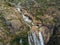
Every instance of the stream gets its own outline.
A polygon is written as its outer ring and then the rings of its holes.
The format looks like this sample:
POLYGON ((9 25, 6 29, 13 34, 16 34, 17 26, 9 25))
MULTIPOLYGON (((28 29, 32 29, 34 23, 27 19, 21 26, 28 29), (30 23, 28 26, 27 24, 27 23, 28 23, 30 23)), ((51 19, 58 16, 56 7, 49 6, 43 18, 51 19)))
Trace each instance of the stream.
POLYGON ((36 32, 32 32, 32 34, 29 34, 28 37, 29 45, 34 45, 32 44, 36 45, 44 45, 43 37, 42 36, 41 32, 39 32, 39 40, 37 37, 35 33, 36 32), (34 43, 32 43, 32 42, 33 42, 34 43))
MULTIPOLYGON (((43 37, 41 33, 42 32, 38 32, 39 40, 37 37, 35 33, 35 32, 32 31, 31 34, 28 34, 28 39, 29 45, 44 45, 44 42, 43 37)), ((23 19, 30 28, 31 28, 31 25, 28 24, 31 23, 33 24, 31 20, 26 16, 24 14, 21 10, 20 7, 21 9, 21 6, 16 8, 20 14, 22 14, 23 19)), ((20 43, 22 43, 22 39, 21 38, 20 43)))

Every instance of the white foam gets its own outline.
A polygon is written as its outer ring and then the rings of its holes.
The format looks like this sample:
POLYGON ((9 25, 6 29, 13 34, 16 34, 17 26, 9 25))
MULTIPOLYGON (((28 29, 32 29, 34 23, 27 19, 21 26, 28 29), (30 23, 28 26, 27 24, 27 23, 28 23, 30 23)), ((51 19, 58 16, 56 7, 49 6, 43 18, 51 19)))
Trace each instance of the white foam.
POLYGON ((41 45, 44 45, 44 42, 43 37, 40 31, 39 33, 39 37, 41 45))

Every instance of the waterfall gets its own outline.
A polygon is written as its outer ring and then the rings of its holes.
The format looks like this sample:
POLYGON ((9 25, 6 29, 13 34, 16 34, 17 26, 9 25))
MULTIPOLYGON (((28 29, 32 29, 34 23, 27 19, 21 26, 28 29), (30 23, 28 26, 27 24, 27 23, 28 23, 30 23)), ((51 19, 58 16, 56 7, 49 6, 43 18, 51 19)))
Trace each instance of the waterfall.
POLYGON ((28 39, 29 45, 32 45, 31 41, 32 39, 31 35, 28 35, 28 39), (31 39, 31 40, 30 41, 30 39, 31 39))
POLYGON ((32 34, 34 42, 35 45, 40 45, 39 42, 38 37, 37 39, 36 35, 34 31, 32 34))
POLYGON ((36 32, 32 32, 32 33, 28 35, 28 37, 29 45, 33 45, 34 42, 34 45, 44 45, 44 41, 41 33, 40 31, 38 35, 39 35, 39 40, 37 37, 35 33, 36 32), (32 37, 33 37, 33 38, 32 39, 32 37), (33 43, 32 44, 32 42, 33 42, 33 43))
POLYGON ((20 43, 22 43, 22 39, 20 39, 20 43))
MULTIPOLYGON (((27 25, 31 28, 31 26, 27 23, 31 23, 32 21, 26 16, 24 14, 21 10, 21 6, 17 6, 16 10, 17 8, 17 10, 22 16, 27 25)), ((33 24, 34 23, 32 23, 32 24, 33 24)))
POLYGON ((40 31, 39 33, 39 38, 41 45, 44 45, 44 42, 43 37, 40 31))
MULTIPOLYGON (((28 39, 29 45, 44 45, 44 42, 43 37, 40 31, 39 33, 38 31, 39 39, 37 37, 35 33, 36 32, 31 32, 31 34, 28 34, 28 39)), ((29 21, 29 18, 23 15, 25 14, 22 12, 21 11, 20 7, 15 8, 17 9, 19 13, 23 13, 22 14, 23 18, 27 25, 31 28, 31 26, 27 23, 32 23, 32 25, 34 25, 31 21, 30 19, 29 21)), ((20 43, 22 43, 22 40, 20 40, 20 43)))

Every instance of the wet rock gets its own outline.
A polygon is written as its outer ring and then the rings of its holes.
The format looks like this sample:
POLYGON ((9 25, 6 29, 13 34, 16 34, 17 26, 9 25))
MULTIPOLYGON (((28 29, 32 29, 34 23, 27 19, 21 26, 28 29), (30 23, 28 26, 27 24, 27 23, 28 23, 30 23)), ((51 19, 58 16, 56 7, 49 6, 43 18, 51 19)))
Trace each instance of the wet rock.
POLYGON ((49 33, 49 28, 45 26, 43 26, 39 28, 39 30, 42 34, 44 39, 45 44, 48 42, 51 36, 50 31, 49 33))
POLYGON ((31 31, 36 32, 34 33, 38 35, 38 27, 36 26, 32 26, 31 30, 29 31, 33 32, 31 31))

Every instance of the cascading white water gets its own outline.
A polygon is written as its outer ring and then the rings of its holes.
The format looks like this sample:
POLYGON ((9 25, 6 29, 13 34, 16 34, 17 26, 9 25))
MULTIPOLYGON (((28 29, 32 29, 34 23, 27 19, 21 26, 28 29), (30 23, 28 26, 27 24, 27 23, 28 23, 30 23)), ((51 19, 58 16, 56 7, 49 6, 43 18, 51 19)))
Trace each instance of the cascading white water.
POLYGON ((37 37, 35 33, 36 32, 32 32, 32 35, 28 35, 28 37, 29 45, 33 45, 31 41, 33 40, 34 45, 44 45, 43 37, 42 36, 41 32, 39 32, 39 40, 37 37), (32 37, 33 37, 33 38, 32 39, 32 37))
POLYGON ((31 28, 31 26, 27 23, 29 23, 33 22, 27 17, 23 14, 23 18, 27 25, 31 28))
MULTIPOLYGON (((38 32, 39 37, 39 41, 38 39, 35 33, 36 32, 32 32, 32 34, 28 34, 28 37, 29 45, 44 45, 44 42, 41 32, 38 32), (32 39, 32 37, 33 37, 33 38, 32 39)), ((21 13, 22 13, 22 15, 24 20, 29 27, 31 28, 31 26, 27 23, 32 23, 34 25, 31 21, 31 20, 28 19, 28 17, 25 17, 23 12, 21 12, 21 11, 20 7, 17 7, 18 12, 21 13)), ((21 44, 21 39, 20 42, 21 44)))
POLYGON ((20 44, 22 45, 22 39, 20 39, 20 44))
POLYGON ((36 36, 35 32, 32 33, 32 34, 34 42, 35 45, 40 45, 40 44, 36 36))
POLYGON ((39 33, 39 38, 41 45, 44 45, 44 42, 43 37, 40 31, 39 33))
POLYGON ((28 34, 28 39, 29 45, 32 45, 31 41, 33 41, 31 36, 32 35, 28 34))

